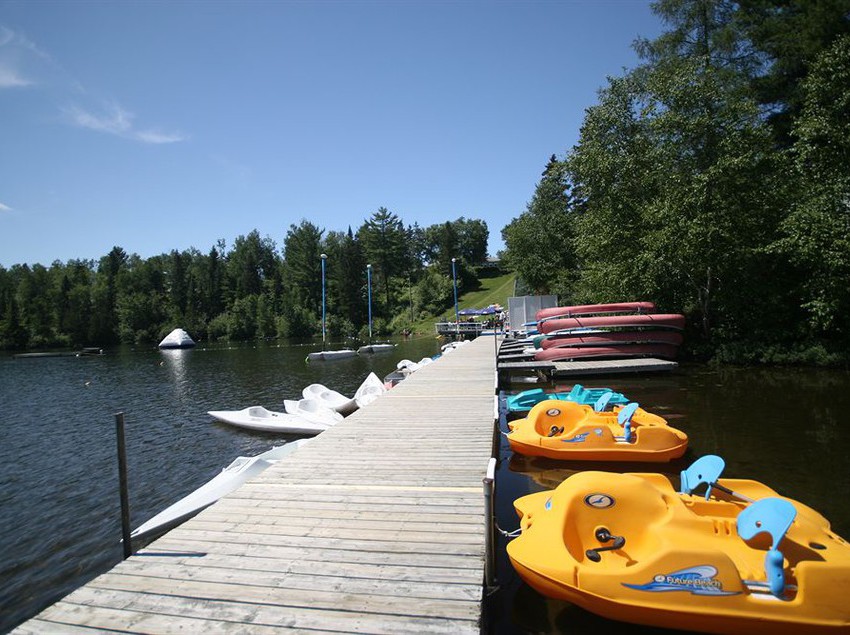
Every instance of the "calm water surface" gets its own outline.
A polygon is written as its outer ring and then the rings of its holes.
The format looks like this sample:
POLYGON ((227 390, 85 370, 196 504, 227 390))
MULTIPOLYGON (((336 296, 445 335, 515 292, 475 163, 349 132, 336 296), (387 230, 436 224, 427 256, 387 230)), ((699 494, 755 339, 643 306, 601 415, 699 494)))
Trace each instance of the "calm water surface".
MULTIPOLYGON (((210 479, 237 456, 257 454, 292 438, 243 430, 212 421, 207 410, 238 409, 259 404, 282 412, 284 399, 298 398, 303 387, 316 381, 350 396, 370 371, 383 378, 404 358, 416 361, 439 352, 439 342, 432 337, 400 342, 394 353, 307 365, 305 354, 322 346, 275 345, 205 346, 183 351, 117 349, 99 358, 0 359, 0 632, 5 632, 120 561, 122 554, 114 413, 125 413, 132 526, 138 525, 210 479)), ((615 471, 660 471, 675 475, 695 457, 708 453, 720 454, 727 461, 725 476, 758 479, 824 513, 838 534, 850 538, 850 484, 848 414, 850 410, 850 374, 838 371, 798 370, 721 370, 683 366, 674 373, 652 376, 623 376, 582 381, 586 387, 610 386, 689 433, 691 449, 680 462, 649 467, 645 464, 619 465, 615 471)), ((537 633, 591 633, 611 628, 624 634, 670 632, 611 623, 569 605, 544 599, 519 580, 504 555, 505 538, 499 537, 499 588, 490 599, 486 631, 494 635, 537 633)), ((567 463, 513 456, 506 443, 501 443, 497 481, 497 524, 507 532, 519 526, 511 503, 519 496, 555 486, 570 474, 581 469, 612 469, 611 465, 567 463)), ((503 396, 529 386, 503 386, 503 396)), ((547 388, 569 390, 572 382, 547 388)))

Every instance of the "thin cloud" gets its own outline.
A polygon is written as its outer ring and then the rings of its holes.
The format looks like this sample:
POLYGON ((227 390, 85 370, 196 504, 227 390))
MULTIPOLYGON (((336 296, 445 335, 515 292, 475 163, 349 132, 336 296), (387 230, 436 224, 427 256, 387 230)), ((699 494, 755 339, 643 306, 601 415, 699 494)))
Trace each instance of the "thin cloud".
POLYGON ((34 84, 34 82, 22 76, 17 69, 8 62, 0 59, 0 89, 11 88, 17 88, 29 86, 34 84))
MULTIPOLYGON (((26 87, 39 84, 46 94, 56 96, 70 92, 78 94, 77 99, 91 99, 90 94, 71 74, 67 72, 45 51, 24 35, 0 24, 0 90, 26 87), (43 81, 36 81, 30 77, 39 77, 43 81)), ((108 104, 102 109, 81 108, 75 105, 61 109, 64 120, 74 126, 116 136, 146 144, 169 144, 183 141, 187 138, 183 133, 164 131, 156 127, 138 127, 135 122, 135 115, 116 104, 108 104)))
POLYGON ((2 203, 0 203, 0 213, 5 212, 11 212, 12 208, 2 203))
POLYGON ((154 129, 138 129, 134 123, 135 115, 116 104, 108 104, 103 113, 96 114, 73 105, 65 109, 64 113, 68 121, 75 126, 121 137, 149 144, 165 144, 183 141, 186 137, 180 133, 167 133, 154 129))
POLYGON ((21 63, 21 58, 26 58, 30 52, 35 53, 40 57, 44 55, 28 40, 22 37, 6 27, 0 25, 0 89, 19 88, 33 85, 35 82, 24 75, 20 69, 21 63))

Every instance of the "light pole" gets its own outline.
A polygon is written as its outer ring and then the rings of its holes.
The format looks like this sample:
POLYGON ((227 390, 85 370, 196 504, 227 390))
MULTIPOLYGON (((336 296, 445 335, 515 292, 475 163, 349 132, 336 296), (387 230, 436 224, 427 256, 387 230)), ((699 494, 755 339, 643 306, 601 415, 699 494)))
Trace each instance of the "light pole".
POLYGON ((459 319, 458 302, 457 291, 456 268, 456 258, 452 258, 452 272, 453 278, 454 298, 456 318, 456 335, 459 336, 459 319))
POLYGON ((327 255, 323 253, 321 254, 322 276, 322 335, 323 343, 324 345, 326 334, 326 299, 325 276, 327 255))
POLYGON ((371 275, 372 265, 367 263, 367 285, 368 307, 368 316, 369 342, 371 345, 372 331, 372 318, 371 295, 371 275))

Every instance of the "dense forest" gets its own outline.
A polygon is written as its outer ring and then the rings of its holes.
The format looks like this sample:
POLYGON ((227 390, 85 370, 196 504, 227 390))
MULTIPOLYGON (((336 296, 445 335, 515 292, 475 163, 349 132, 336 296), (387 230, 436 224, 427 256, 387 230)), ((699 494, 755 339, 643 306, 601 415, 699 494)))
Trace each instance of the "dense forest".
POLYGON ((659 38, 634 43, 642 63, 618 77, 609 77, 595 104, 586 111, 578 142, 561 158, 551 156, 526 210, 503 229, 504 263, 511 265, 533 293, 556 293, 564 304, 626 300, 653 300, 661 312, 681 312, 688 318, 687 350, 698 358, 732 362, 847 363, 850 359, 850 0, 662 0, 652 5, 667 29, 659 38))
POLYGON ((455 267, 458 289, 475 287, 475 268, 487 259, 488 228, 485 222, 463 218, 427 227, 405 226, 399 217, 382 206, 355 231, 326 231, 305 220, 289 227, 280 250, 270 237, 261 237, 257 230, 236 238, 229 248, 222 239, 205 253, 193 248, 144 259, 117 246, 97 261, 74 260, 43 265, 16 264, 8 269, 0 267, 0 347, 11 350, 38 347, 106 346, 121 343, 154 344, 175 327, 185 328, 195 340, 309 337, 321 332, 323 285, 325 281, 326 331, 334 337, 363 335, 368 329, 368 291, 371 277, 373 335, 404 331, 423 315, 437 314, 453 304, 452 258, 456 258, 455 267), (322 254, 326 255, 324 279, 322 273, 322 254))

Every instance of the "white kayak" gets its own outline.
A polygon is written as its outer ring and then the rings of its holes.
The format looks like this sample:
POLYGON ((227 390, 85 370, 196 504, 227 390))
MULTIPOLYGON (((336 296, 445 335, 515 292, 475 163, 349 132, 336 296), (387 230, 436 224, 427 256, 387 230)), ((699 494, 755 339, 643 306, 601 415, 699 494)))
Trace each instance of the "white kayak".
POLYGON ((387 391, 386 386, 373 371, 367 377, 355 393, 354 399, 359 407, 363 407, 371 403, 387 391))
POLYGON ((302 391, 302 395, 304 399, 311 399, 316 400, 325 406, 344 416, 354 412, 357 408, 357 402, 352 398, 346 396, 319 383, 315 383, 305 387, 302 391))
POLYGON ((317 399, 302 399, 298 400, 284 400, 284 407, 287 413, 300 416, 309 420, 332 425, 343 420, 344 416, 317 399))
POLYGON ((346 358, 353 357, 357 355, 356 351, 352 349, 340 349, 342 350, 326 351, 320 351, 309 353, 306 358, 306 361, 329 361, 346 358))
POLYGON ((242 410, 234 411, 208 411, 209 415, 220 421, 236 426, 254 430, 292 434, 316 435, 327 429, 332 425, 309 420, 299 415, 270 411, 262 406, 252 406, 242 410))
POLYGON ((276 446, 264 453, 251 457, 240 456, 233 461, 211 480, 156 515, 131 532, 131 538, 139 539, 163 533, 190 518, 263 471, 306 443, 309 439, 299 439, 281 446, 276 446))

